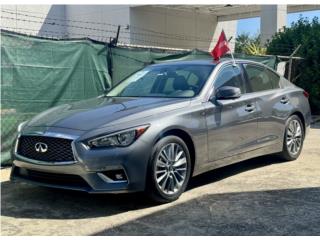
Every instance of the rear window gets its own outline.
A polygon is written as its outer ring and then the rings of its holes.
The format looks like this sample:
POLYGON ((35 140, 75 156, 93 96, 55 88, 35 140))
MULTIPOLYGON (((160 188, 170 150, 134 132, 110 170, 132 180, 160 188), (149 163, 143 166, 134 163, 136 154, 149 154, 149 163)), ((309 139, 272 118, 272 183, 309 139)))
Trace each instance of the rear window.
POLYGON ((247 76, 248 83, 249 85, 248 92, 256 92, 269 90, 277 88, 279 88, 279 82, 280 78, 279 76, 268 69, 262 66, 255 65, 251 64, 244 64, 244 68, 246 72, 247 76))
POLYGON ((275 89, 280 87, 279 80, 280 82, 280 76, 270 70, 266 68, 265 70, 271 81, 273 88, 275 89))

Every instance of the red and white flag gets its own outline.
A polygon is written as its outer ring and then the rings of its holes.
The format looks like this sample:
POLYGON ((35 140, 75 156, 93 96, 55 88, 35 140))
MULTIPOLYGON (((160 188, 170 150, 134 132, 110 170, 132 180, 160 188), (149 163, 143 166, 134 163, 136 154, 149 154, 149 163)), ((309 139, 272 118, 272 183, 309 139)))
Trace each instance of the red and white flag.
POLYGON ((215 60, 219 60, 221 56, 222 56, 230 50, 228 46, 228 42, 225 35, 223 29, 220 35, 217 43, 213 50, 212 49, 211 54, 214 59, 215 60))

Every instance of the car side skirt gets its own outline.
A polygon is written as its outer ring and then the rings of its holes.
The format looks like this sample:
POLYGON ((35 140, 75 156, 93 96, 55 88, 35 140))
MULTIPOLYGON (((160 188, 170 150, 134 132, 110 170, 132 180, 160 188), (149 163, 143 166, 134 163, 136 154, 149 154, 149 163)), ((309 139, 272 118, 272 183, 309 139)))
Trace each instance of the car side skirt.
POLYGON ((202 166, 201 167, 201 168, 194 172, 193 176, 195 176, 205 172, 226 166, 232 164, 240 162, 254 158, 266 155, 278 153, 282 151, 283 146, 283 142, 279 142, 279 143, 274 144, 246 152, 235 155, 230 157, 224 158, 211 162, 208 163, 202 166))

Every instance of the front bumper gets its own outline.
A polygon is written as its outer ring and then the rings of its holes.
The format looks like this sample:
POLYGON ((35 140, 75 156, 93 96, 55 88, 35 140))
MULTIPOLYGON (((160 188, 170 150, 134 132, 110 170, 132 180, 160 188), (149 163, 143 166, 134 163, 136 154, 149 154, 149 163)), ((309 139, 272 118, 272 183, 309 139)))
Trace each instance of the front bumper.
POLYGON ((84 191, 91 193, 117 193, 143 191, 145 186, 147 171, 147 167, 151 152, 152 147, 140 138, 130 146, 125 148, 94 149, 89 149, 80 142, 74 141, 72 145, 75 161, 71 163, 69 162, 65 164, 62 163, 56 164, 34 161, 31 159, 27 159, 17 154, 17 150, 12 152, 13 161, 14 159, 11 174, 11 181, 23 181, 43 186, 84 191), (110 174, 114 176, 114 173, 121 173, 122 177, 119 179, 110 177, 110 174))

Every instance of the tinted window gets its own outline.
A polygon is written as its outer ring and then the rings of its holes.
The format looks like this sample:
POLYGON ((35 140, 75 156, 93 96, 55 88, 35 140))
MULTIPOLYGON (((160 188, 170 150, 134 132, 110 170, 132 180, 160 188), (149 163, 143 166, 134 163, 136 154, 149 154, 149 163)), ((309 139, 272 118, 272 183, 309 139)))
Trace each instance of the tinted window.
MULTIPOLYGON (((208 76, 202 76, 201 71, 200 72, 196 74, 192 72, 184 70, 179 70, 178 72, 177 70, 177 75, 180 76, 184 77, 184 78, 187 83, 189 87, 189 89, 194 90, 199 89, 203 83, 203 79, 207 77, 208 76)), ((164 87, 164 91, 167 92, 174 91, 174 83, 175 79, 173 76, 172 78, 168 78, 164 87)), ((201 69, 202 68, 198 69, 201 70, 201 69)))
POLYGON ((235 87, 240 88, 242 93, 245 93, 245 90, 243 81, 241 73, 241 70, 239 66, 227 66, 220 71, 214 85, 216 89, 217 89, 224 86, 231 86, 235 87))
POLYGON ((136 92, 136 89, 139 89, 141 95, 145 95, 149 93, 154 85, 157 78, 157 74, 150 72, 152 73, 150 73, 144 77, 142 77, 140 81, 134 82, 133 83, 128 85, 127 88, 123 89, 123 90, 122 94, 125 95, 131 95, 131 94, 136 92))
POLYGON ((255 92, 268 90, 276 88, 279 88, 279 76, 274 73, 268 69, 264 67, 255 65, 248 64, 244 64, 244 67, 246 71, 249 87, 250 85, 248 92, 255 92))
POLYGON ((106 96, 121 97, 192 97, 197 95, 201 90, 215 66, 211 65, 174 64, 170 65, 158 65, 150 66, 142 70, 135 73, 113 88, 106 96))
POLYGON ((268 76, 271 81, 272 85, 274 89, 281 87, 279 86, 280 76, 270 70, 266 68, 265 70, 268 76))

